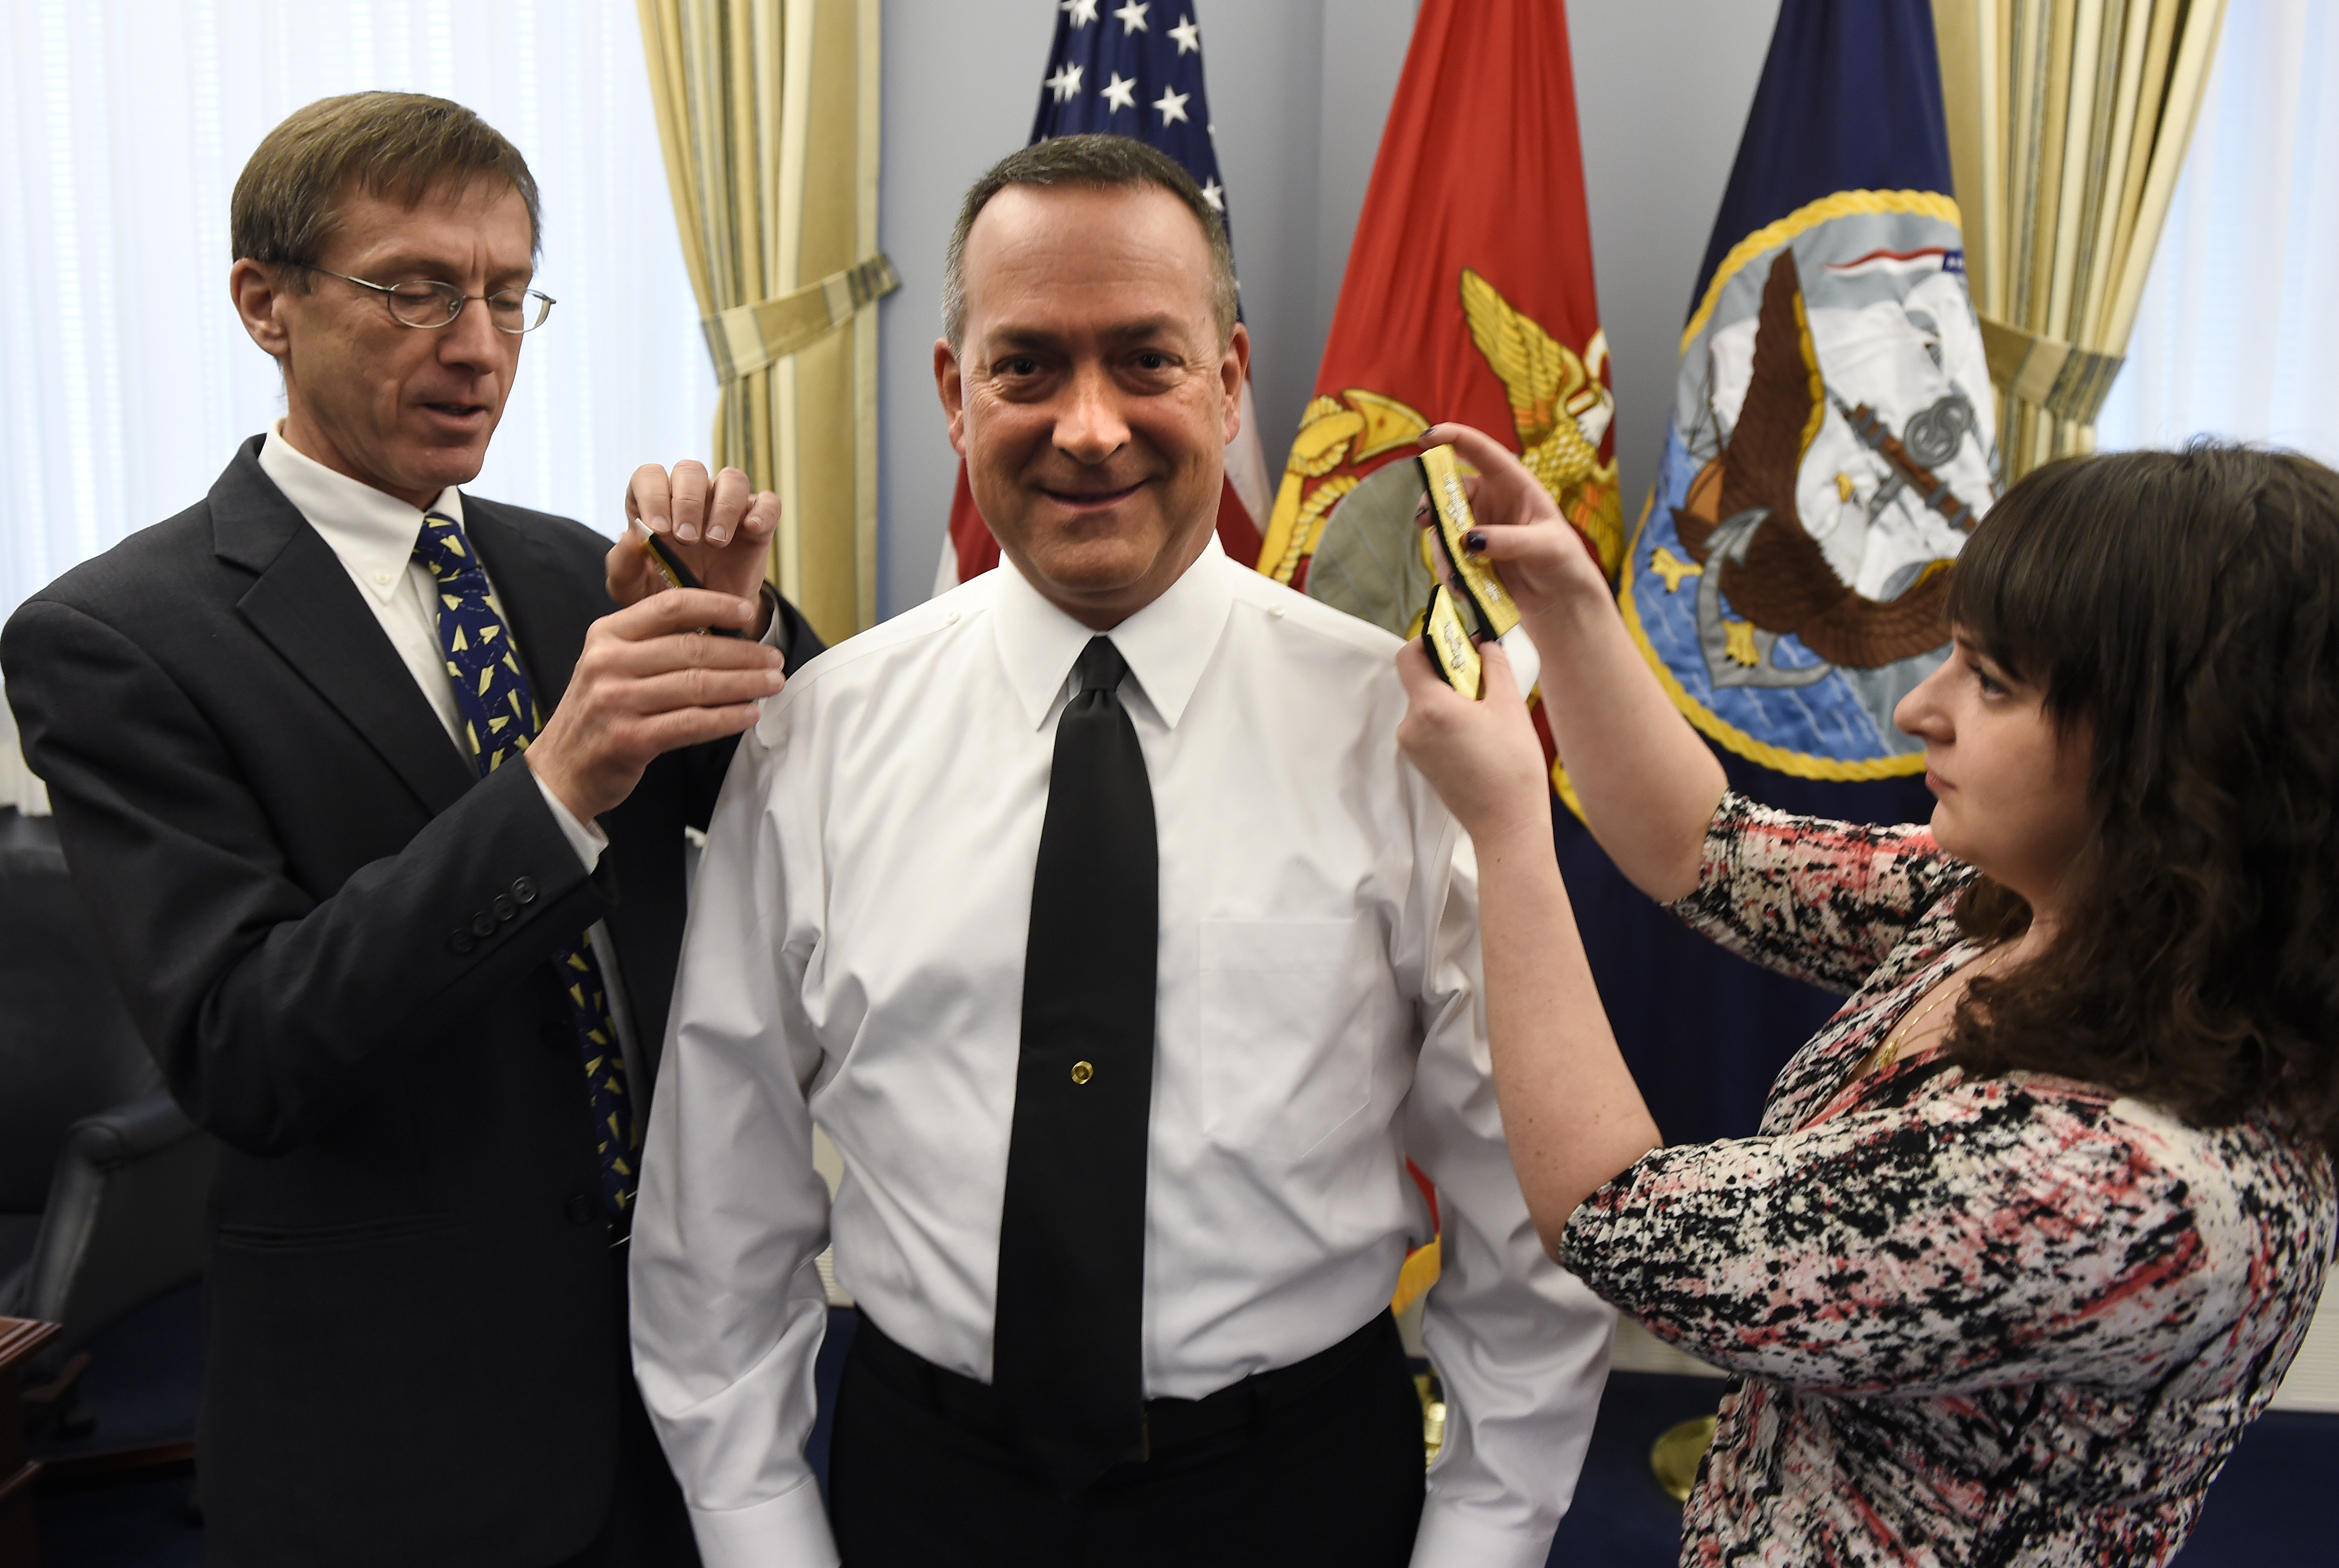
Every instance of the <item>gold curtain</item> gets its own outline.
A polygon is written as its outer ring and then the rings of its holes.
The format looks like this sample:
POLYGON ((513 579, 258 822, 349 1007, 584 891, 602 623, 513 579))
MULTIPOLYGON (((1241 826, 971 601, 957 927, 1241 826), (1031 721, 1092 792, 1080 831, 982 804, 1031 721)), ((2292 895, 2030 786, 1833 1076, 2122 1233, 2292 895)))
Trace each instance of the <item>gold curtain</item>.
POLYGON ((769 577, 826 638, 834 642, 876 621, 876 300, 900 281, 877 247, 880 0, 637 0, 652 94, 686 263, 722 390, 714 432, 714 465, 738 467, 783 502, 769 577))
POLYGON ((2094 450, 2094 421, 2119 369, 2199 107, 2224 12, 2224 0, 1933 0, 1954 175, 1965 233, 1969 279, 1999 399, 1999 449, 2007 483, 2053 457, 2094 450))

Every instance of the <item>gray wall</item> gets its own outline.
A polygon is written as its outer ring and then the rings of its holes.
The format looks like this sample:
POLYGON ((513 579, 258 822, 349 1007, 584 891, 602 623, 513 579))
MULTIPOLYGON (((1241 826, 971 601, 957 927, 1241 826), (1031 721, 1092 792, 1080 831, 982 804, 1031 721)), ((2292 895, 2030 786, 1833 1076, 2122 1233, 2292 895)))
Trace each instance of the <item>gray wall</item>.
POLYGON ((1628 531, 1645 500, 1669 421, 1682 328, 1776 18, 1778 0, 1572 0, 1568 11, 1600 313, 1611 346, 1621 489, 1628 531))
POLYGON ((1041 0, 885 0, 883 6, 879 242, 903 277, 903 287, 879 304, 879 615, 887 617, 924 600, 946 527, 955 466, 934 390, 930 350, 938 334, 943 251, 962 192, 992 163, 1025 143, 1053 30, 1053 5, 1041 0))
MULTIPOLYGON (((1204 31, 1208 84, 1254 349, 1254 388, 1270 476, 1278 469, 1314 380, 1350 242, 1406 45, 1416 0, 1194 0, 1204 31)), ((1629 514, 1637 512, 1663 439, 1681 325, 1776 13, 1776 0, 1575 0, 1569 9, 1602 321, 1612 343, 1623 487, 1629 514)), ((880 305, 880 614, 891 616, 925 597, 939 557, 955 470, 931 377, 943 250, 963 188, 1027 137, 1054 24, 1051 0, 886 0, 880 242, 902 273, 904 287, 880 305)))

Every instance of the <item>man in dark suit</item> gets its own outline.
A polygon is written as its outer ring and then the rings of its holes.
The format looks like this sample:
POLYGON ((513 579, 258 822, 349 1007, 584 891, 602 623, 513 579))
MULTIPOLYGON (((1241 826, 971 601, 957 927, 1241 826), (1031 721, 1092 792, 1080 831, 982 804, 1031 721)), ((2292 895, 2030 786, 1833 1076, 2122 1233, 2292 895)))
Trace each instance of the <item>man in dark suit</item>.
POLYGON ((696 1562, 679 1498, 643 1415, 626 1351, 625 1261, 642 1111, 655 1072, 684 916, 684 826, 705 823, 738 733, 818 641, 760 578, 777 501, 687 466, 643 523, 672 538, 707 587, 656 593, 635 537, 616 546, 573 522, 467 496, 513 380, 520 342, 550 305, 528 291, 538 238, 535 187, 516 149, 467 110, 437 99, 371 93, 311 104, 270 134, 237 184, 231 290, 247 330, 283 368, 287 418, 241 449, 203 501, 62 577, 14 615, 0 643, 10 699, 109 960, 181 1105, 230 1146, 214 1193, 206 1305, 208 1364, 197 1458, 214 1562, 236 1564, 607 1564, 696 1562))

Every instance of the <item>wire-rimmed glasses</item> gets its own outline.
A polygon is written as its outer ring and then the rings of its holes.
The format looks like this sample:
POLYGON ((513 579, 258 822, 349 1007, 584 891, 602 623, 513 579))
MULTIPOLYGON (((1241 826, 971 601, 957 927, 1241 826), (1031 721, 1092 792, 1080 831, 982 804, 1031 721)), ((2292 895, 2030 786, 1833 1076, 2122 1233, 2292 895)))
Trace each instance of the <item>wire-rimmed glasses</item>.
POLYGON ((467 296, 454 284, 419 278, 386 285, 306 263, 303 269, 338 278, 380 295, 393 319, 406 327, 429 330, 445 327, 459 318, 467 303, 478 299, 486 304, 491 324, 499 331, 517 336, 542 326, 556 301, 539 291, 509 289, 481 296, 467 296))

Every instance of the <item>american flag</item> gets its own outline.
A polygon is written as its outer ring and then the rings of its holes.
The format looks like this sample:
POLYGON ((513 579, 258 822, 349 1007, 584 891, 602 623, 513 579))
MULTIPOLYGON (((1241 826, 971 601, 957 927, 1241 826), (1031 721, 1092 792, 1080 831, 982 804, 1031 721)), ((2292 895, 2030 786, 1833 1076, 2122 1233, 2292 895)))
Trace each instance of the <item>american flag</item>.
POLYGON ((1055 136, 1093 133, 1125 135, 1148 143, 1175 158, 1190 174, 1224 222, 1227 213, 1204 85, 1199 29, 1192 18, 1190 0, 1129 0, 1112 12, 1102 11, 1102 0, 1059 0, 1055 35, 1031 136, 1033 143, 1055 136))
MULTIPOLYGON (((1192 0, 1128 0, 1108 10, 1110 0, 1057 0, 1056 27, 1030 140, 1091 133, 1122 134, 1148 143, 1176 159, 1191 175, 1223 223, 1229 213, 1204 85, 1202 41, 1192 0)), ((1229 554, 1247 565, 1256 564, 1271 495, 1248 383, 1242 391, 1242 430, 1225 450, 1226 483, 1217 528, 1229 554)), ((936 591, 948 587, 997 564, 998 549, 974 508, 962 465, 936 591)))

